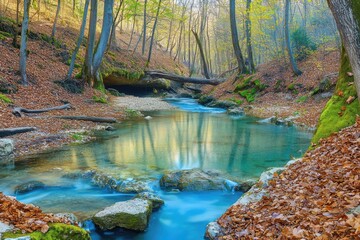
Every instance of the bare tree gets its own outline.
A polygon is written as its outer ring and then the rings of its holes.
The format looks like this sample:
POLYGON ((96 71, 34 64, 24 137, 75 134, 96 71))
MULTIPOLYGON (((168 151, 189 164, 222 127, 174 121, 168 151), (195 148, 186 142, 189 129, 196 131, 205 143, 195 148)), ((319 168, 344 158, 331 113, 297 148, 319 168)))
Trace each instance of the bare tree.
POLYGON ((90 0, 86 0, 85 3, 84 12, 81 25, 79 37, 74 52, 73 52, 71 61, 69 69, 67 76, 67 78, 70 78, 72 74, 74 67, 75 62, 77 54, 83 40, 85 29, 87 16, 89 4, 90 0))
POLYGON ((58 17, 60 12, 61 6, 61 0, 58 0, 58 3, 56 13, 54 22, 51 35, 51 38, 54 39, 56 32, 56 27, 58 19, 58 17))
POLYGON ((290 8, 290 0, 286 0, 285 5, 285 40, 288 53, 292 69, 294 73, 294 74, 298 76, 302 74, 302 72, 300 71, 294 58, 290 40, 289 20, 290 8))
POLYGON ((239 72, 242 73, 246 73, 247 71, 244 60, 243 56, 239 43, 237 27, 236 21, 235 8, 235 0, 230 0, 230 18, 231 32, 232 42, 234 50, 234 53, 236 57, 238 65, 239 72))
POLYGON ((251 5, 251 0, 247 0, 246 3, 246 22, 245 20, 246 36, 247 50, 248 58, 249 72, 254 72, 255 70, 255 66, 253 56, 252 44, 251 33, 251 21, 250 17, 251 5))
POLYGON ((24 0, 24 11, 22 24, 21 37, 20 56, 20 62, 19 60, 20 66, 20 71, 22 82, 23 85, 27 86, 28 82, 26 72, 27 47, 27 32, 28 28, 29 16, 30 0, 24 0))
POLYGON ((152 52, 154 37, 157 24, 160 10, 162 0, 159 0, 156 14, 155 21, 153 26, 151 38, 149 51, 148 56, 148 57, 146 65, 148 65, 150 63, 152 52))

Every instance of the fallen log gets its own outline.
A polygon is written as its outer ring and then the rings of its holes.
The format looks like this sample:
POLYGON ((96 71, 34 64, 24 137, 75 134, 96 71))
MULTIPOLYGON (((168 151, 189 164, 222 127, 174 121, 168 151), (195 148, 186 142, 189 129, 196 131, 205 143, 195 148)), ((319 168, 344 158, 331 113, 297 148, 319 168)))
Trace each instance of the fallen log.
POLYGON ((155 71, 145 71, 145 76, 147 76, 153 79, 162 78, 174 81, 185 83, 203 84, 216 85, 217 85, 225 81, 223 80, 225 79, 211 79, 192 77, 188 77, 177 75, 172 73, 168 73, 154 70, 155 71))
POLYGON ((114 118, 108 118, 100 117, 82 116, 58 116, 54 118, 56 118, 60 119, 73 120, 90 121, 94 122, 107 123, 115 123, 118 121, 114 118))
POLYGON ((4 137, 27 132, 37 130, 37 128, 33 127, 20 127, 18 128, 12 128, 0 129, 0 137, 4 137))
POLYGON ((13 108, 13 109, 12 113, 16 116, 18 117, 22 117, 23 113, 41 113, 50 111, 55 110, 71 109, 71 105, 70 104, 66 104, 64 105, 49 108, 39 109, 29 109, 18 107, 13 108))

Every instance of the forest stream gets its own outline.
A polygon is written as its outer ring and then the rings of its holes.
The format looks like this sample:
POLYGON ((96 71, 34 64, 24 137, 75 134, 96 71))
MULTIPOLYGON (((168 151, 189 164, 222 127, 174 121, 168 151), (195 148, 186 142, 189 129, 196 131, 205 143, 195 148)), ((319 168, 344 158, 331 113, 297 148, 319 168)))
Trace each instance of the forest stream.
POLYGON ((309 146, 312 133, 295 127, 276 126, 256 118, 245 116, 230 117, 223 109, 203 107, 191 99, 166 99, 179 109, 165 111, 145 112, 153 118, 127 121, 118 124, 115 131, 97 133, 97 140, 89 143, 69 146, 60 150, 27 157, 26 161, 20 160, 0 169, 0 188, 7 195, 15 196, 20 201, 40 206, 45 212, 72 212, 82 220, 86 220, 102 209, 117 202, 130 199, 136 194, 115 192, 94 185, 87 179, 71 179, 62 177, 66 174, 93 169, 123 179, 145 179, 152 182, 151 186, 160 197, 165 201, 165 205, 153 213, 147 231, 138 233, 118 228, 113 231, 101 231, 89 220, 83 222, 83 227, 91 231, 91 239, 203 239, 206 224, 216 219, 241 196, 242 192, 224 191, 180 192, 162 190, 159 186, 158 181, 164 171, 197 168, 204 169, 215 169, 242 179, 252 179, 258 177, 266 168, 283 166, 293 157, 300 157, 309 146), (23 194, 14 194, 14 187, 31 180, 41 181, 46 187, 23 194))

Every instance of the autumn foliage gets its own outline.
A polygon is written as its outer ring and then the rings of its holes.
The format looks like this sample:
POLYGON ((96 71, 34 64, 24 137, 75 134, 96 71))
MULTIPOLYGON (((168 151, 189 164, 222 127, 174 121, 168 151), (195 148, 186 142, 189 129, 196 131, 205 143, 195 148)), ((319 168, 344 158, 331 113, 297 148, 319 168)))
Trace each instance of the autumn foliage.
POLYGON ((360 239, 360 216, 350 211, 360 205, 360 117, 353 127, 347 128, 327 139, 323 140, 318 148, 306 154, 302 161, 298 161, 281 174, 275 176, 266 189, 269 194, 257 203, 253 203, 245 206, 239 205, 232 206, 217 222, 225 229, 225 235, 221 239, 360 239))
POLYGON ((6 196, 0 193, 0 222, 2 222, 11 225, 20 230, 24 233, 27 232, 40 231, 45 234, 49 229, 49 223, 63 223, 70 224, 69 219, 56 217, 51 214, 42 213, 41 209, 31 204, 24 204, 16 200, 15 198, 6 196))

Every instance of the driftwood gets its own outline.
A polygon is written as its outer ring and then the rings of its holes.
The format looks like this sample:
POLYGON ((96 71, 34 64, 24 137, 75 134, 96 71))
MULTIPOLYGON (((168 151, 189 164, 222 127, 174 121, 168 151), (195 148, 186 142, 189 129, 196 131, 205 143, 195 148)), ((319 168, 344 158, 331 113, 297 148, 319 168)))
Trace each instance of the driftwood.
POLYGON ((109 118, 99 117, 81 116, 58 116, 54 118, 56 118, 70 120, 75 120, 90 121, 94 122, 109 123, 115 123, 118 121, 114 118, 109 118))
POLYGON ((211 79, 192 77, 186 77, 170 73, 163 72, 153 70, 155 71, 145 71, 145 76, 148 76, 153 79, 162 78, 174 81, 185 83, 203 84, 216 85, 217 85, 223 82, 225 80, 221 79, 211 79))
POLYGON ((40 109, 34 109, 34 110, 18 107, 13 108, 13 110, 12 112, 15 116, 20 117, 21 117, 23 113, 41 113, 50 111, 55 110, 71 109, 71 105, 69 104, 65 104, 65 105, 48 108, 40 109))
POLYGON ((0 129, 0 137, 4 137, 17 134, 37 130, 35 127, 21 127, 17 128, 12 128, 0 129))

